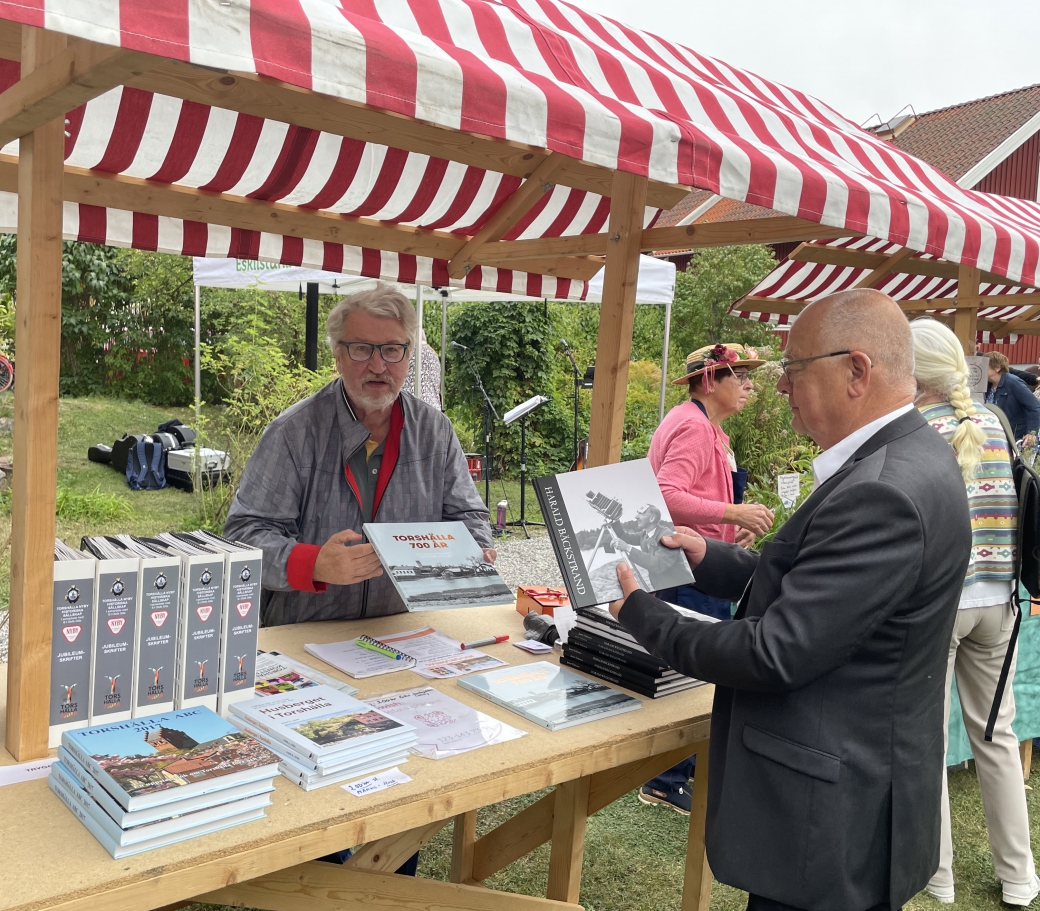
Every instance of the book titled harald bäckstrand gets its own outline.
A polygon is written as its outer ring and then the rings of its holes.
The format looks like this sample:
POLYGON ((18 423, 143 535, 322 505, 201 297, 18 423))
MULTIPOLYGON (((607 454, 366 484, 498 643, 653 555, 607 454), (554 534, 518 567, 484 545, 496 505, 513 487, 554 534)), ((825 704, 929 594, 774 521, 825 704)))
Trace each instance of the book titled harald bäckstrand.
POLYGON ((652 592, 692 583, 694 578, 683 552, 660 543, 662 538, 675 530, 649 461, 640 459, 536 479, 535 491, 572 604, 576 609, 607 603, 622 597, 616 568, 621 561, 628 562, 641 589, 652 592))
POLYGON ((513 603, 515 596, 486 557, 463 522, 422 522, 417 523, 372 523, 363 525, 363 532, 374 549, 407 609, 417 611, 513 603))

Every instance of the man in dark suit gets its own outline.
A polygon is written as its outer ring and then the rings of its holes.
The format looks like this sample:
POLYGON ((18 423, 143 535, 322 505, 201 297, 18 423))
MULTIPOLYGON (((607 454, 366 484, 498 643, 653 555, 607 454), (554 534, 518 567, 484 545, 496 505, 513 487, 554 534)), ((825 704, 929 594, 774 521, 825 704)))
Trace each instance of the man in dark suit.
POLYGON ((669 543, 683 547, 702 592, 740 602, 734 620, 711 623, 683 618, 669 606, 636 589, 629 569, 618 567, 625 598, 610 609, 645 648, 681 672, 717 684, 712 718, 707 826, 708 860, 717 879, 749 892, 751 911, 894 911, 925 886, 938 864, 945 666, 971 541, 965 485, 950 447, 915 410, 910 328, 896 303, 877 291, 857 290, 822 299, 804 310, 792 329, 777 390, 789 397, 795 430, 810 436, 825 452, 814 461, 815 490, 759 554, 680 529, 669 543))

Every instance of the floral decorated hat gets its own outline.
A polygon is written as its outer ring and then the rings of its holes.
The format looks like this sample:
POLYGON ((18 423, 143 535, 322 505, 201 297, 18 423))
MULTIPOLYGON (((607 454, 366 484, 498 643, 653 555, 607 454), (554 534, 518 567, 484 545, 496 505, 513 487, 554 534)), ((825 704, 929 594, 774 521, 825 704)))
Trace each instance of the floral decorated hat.
POLYGON ((694 377, 708 371, 712 374, 719 368, 733 368, 742 367, 750 370, 759 367, 766 361, 759 358, 756 350, 744 345, 733 343, 722 343, 712 346, 704 346, 689 354, 686 359, 686 374, 672 381, 673 386, 686 384, 694 377))

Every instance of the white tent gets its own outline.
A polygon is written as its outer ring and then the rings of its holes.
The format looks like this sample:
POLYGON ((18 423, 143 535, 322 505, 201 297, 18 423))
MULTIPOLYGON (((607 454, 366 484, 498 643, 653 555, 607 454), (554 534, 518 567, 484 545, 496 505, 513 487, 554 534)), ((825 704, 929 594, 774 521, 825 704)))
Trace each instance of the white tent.
MULTIPOLYGON (((201 394, 199 345, 200 339, 199 287, 254 288, 266 291, 296 291, 308 284, 318 284, 320 293, 346 295, 374 288, 378 282, 374 279, 298 267, 289 267, 259 260, 195 257, 193 261, 195 290, 195 380, 196 408, 198 412, 201 394)), ((636 304, 665 305, 661 388, 659 406, 659 419, 663 418, 666 387, 671 315, 675 286, 675 265, 671 262, 641 255, 637 284, 636 304)), ((501 293, 454 288, 434 289, 442 301, 442 337, 446 339, 446 304, 448 300, 469 301, 528 301, 542 299, 501 293)), ((415 300, 421 325, 423 306, 423 285, 394 284, 395 288, 410 299, 415 300)), ((602 270, 589 281, 585 302, 601 304, 604 271, 602 270)), ((442 343, 441 361, 443 385, 446 345, 442 343)), ((420 372, 418 364, 415 373, 417 395, 420 372)))

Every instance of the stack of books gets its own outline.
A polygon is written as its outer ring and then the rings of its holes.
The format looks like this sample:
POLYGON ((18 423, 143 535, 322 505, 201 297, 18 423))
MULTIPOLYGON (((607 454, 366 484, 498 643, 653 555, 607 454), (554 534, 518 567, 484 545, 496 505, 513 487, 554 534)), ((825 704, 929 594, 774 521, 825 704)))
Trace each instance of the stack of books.
POLYGON ((254 739, 236 729, 206 707, 198 707, 63 732, 57 760, 50 768, 49 787, 114 858, 120 858, 263 818, 278 771, 277 757, 254 739))
POLYGON ((307 791, 327 785, 363 777, 396 767, 407 760, 409 752, 418 742, 416 729, 406 722, 383 713, 338 689, 325 685, 317 685, 276 696, 267 696, 230 704, 230 719, 240 730, 262 742, 278 756, 280 770, 285 777, 307 791))
POLYGON ((604 608, 583 608, 576 612, 577 624, 569 631, 567 643, 563 647, 561 663, 585 673, 616 684, 649 698, 656 698, 699 686, 703 681, 682 675, 649 653, 604 608))

